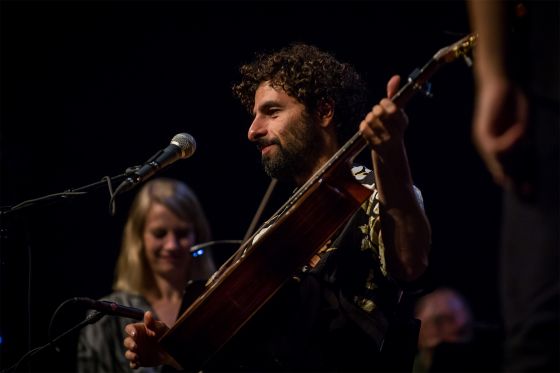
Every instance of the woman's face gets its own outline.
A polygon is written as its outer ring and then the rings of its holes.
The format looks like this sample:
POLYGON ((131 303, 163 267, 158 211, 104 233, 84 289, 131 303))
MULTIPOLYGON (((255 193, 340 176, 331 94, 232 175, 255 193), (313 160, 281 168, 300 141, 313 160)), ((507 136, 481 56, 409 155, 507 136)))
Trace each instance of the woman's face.
POLYGON ((196 239, 193 225, 191 222, 183 220, 162 204, 158 203, 153 203, 147 214, 143 235, 146 257, 150 267, 155 275, 169 279, 179 279, 187 273, 191 260, 190 248, 194 244, 196 239))

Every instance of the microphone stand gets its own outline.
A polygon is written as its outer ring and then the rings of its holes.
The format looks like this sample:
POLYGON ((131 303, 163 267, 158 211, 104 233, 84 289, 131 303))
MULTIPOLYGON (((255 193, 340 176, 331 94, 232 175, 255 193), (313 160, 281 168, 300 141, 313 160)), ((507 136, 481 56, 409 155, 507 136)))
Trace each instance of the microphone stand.
MULTIPOLYGON (((122 174, 113 177, 105 176, 99 181, 76 188, 69 189, 63 192, 51 194, 36 198, 26 200, 10 207, 0 207, 0 260, 4 260, 4 256, 2 248, 8 240, 8 230, 5 219, 15 213, 25 209, 58 200, 85 195, 92 191, 101 187, 107 185, 111 199, 110 200, 110 214, 115 215, 115 198, 119 191, 113 192, 112 183, 130 178, 141 166, 134 166, 129 168, 122 174)), ((98 321, 105 313, 90 314, 86 319, 62 335, 53 340, 46 345, 40 347, 29 351, 12 367, 0 373, 15 371, 22 362, 47 347, 55 343, 61 338, 73 331, 86 325, 98 321)), ((3 276, 0 270, 0 280, 3 276)), ((29 256, 30 254, 30 248, 28 247, 29 256)))
POLYGON ((92 324, 100 320, 103 316, 107 315, 105 313, 97 311, 93 311, 87 315, 85 319, 80 322, 64 332, 55 338, 51 340, 46 344, 28 351, 28 352, 21 357, 13 366, 2 371, 1 373, 7 373, 16 372, 22 363, 29 359, 38 353, 49 347, 54 346, 56 347, 56 343, 65 337, 69 335, 75 331, 81 329, 87 325, 92 324))
POLYGON ((51 317, 49 325, 49 342, 42 346, 30 350, 25 354, 13 365, 9 368, 1 371, 1 373, 5 373, 16 372, 21 364, 35 355, 39 352, 49 347, 54 346, 57 352, 60 352, 57 342, 74 332, 90 324, 94 324, 106 315, 112 315, 131 318, 137 320, 142 320, 144 311, 136 308, 120 305, 113 302, 98 302, 102 305, 102 309, 94 308, 94 311, 90 312, 86 315, 85 319, 80 322, 56 337, 51 339, 51 331, 56 317, 65 306, 71 304, 78 304, 82 303, 91 308, 91 303, 97 303, 93 299, 87 298, 74 297, 66 300, 58 306, 51 317), (118 313, 114 312, 118 305, 118 313))
POLYGON ((22 209, 55 200, 84 195, 93 190, 105 185, 107 184, 111 198, 111 206, 110 211, 113 216, 115 211, 114 198, 117 195, 113 193, 112 184, 117 181, 122 181, 132 176, 141 166, 135 166, 127 169, 124 174, 111 177, 107 176, 103 177, 101 180, 81 187, 69 189, 63 192, 51 194, 36 198, 24 201, 13 206, 0 209, 0 216, 5 216, 22 209))

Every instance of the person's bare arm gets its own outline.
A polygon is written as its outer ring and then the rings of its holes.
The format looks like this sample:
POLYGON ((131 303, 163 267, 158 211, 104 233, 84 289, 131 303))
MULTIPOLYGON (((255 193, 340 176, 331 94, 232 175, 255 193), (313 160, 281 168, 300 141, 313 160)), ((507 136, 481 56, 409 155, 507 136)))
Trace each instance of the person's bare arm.
POLYGON ((496 0, 489 1, 469 0, 468 7, 472 31, 478 34, 477 46, 474 52, 474 74, 476 87, 475 104, 472 128, 473 141, 487 168, 498 185, 505 186, 512 182, 511 170, 507 168, 506 160, 526 133, 528 122, 528 101, 526 95, 509 76, 508 66, 510 26, 505 2, 496 0))
POLYGON ((385 257, 388 270, 394 278, 404 281, 416 280, 427 268, 431 234, 428 220, 415 193, 404 142, 404 134, 408 121, 405 113, 389 99, 396 93, 401 79, 397 76, 390 78, 387 88, 388 98, 381 100, 379 104, 374 106, 372 110, 360 125, 360 131, 369 143, 372 150, 372 160, 375 173, 376 186, 379 194, 382 237, 385 248, 385 257))

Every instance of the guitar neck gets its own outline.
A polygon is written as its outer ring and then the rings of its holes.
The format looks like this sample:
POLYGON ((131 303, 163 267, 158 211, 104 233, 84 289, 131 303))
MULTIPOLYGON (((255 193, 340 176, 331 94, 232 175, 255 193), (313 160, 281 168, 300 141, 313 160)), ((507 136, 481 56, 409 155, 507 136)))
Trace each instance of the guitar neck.
MULTIPOLYGON (((443 63, 443 62, 435 58, 433 58, 420 69, 415 70, 408 80, 391 99, 398 106, 403 109, 407 102, 419 92, 423 91, 425 85, 443 63)), ((301 188, 303 193, 308 187, 312 185, 320 179, 332 169, 342 162, 351 164, 354 158, 366 148, 368 144, 359 131, 358 131, 342 146, 320 170, 301 188)))
MULTIPOLYGON (((441 49, 423 66, 419 69, 415 69, 412 74, 408 77, 408 80, 391 99, 398 107, 403 108, 417 93, 422 92, 426 93, 426 87, 430 78, 436 73, 441 66, 450 62, 454 61, 460 57, 466 57, 468 62, 467 54, 475 45, 477 38, 477 34, 470 34, 457 42, 447 47, 441 49)), ((328 162, 301 188, 304 189, 308 184, 311 185, 321 178, 334 166, 341 162, 351 163, 355 157, 367 147, 367 142, 358 131, 350 138, 328 162)))

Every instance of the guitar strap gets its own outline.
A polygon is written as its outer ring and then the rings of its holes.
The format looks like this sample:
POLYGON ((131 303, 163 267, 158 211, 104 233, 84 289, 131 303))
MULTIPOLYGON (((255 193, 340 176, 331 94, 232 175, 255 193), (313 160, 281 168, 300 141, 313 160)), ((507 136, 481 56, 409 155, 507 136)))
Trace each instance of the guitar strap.
POLYGON ((326 245, 326 249, 322 252, 316 254, 316 259, 317 261, 313 267, 308 271, 319 278, 322 278, 328 282, 333 284, 334 280, 332 277, 334 273, 329 274, 328 270, 327 265, 333 263, 333 259, 331 257, 337 250, 340 246, 343 240, 346 236, 349 231, 351 227, 355 226, 355 220, 357 219, 359 211, 357 211, 339 232, 335 236, 336 238, 332 244, 330 240, 326 245), (327 279, 322 277, 327 276, 327 279))

